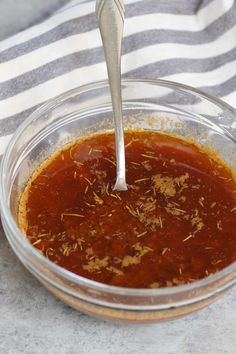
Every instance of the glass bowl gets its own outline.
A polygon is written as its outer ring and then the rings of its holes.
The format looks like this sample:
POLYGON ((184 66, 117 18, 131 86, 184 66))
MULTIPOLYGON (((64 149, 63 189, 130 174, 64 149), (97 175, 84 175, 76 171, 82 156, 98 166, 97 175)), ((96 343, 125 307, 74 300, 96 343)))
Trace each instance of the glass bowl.
MULTIPOLYGON (((236 283, 236 262, 215 274, 190 284, 173 287, 156 289, 134 289, 111 286, 96 282, 74 274, 58 266, 47 259, 30 244, 17 225, 17 213, 20 194, 30 176, 37 166, 56 150, 62 146, 89 133, 113 129, 111 101, 107 82, 99 82, 90 85, 84 86, 66 93, 44 105, 29 116, 16 132, 6 150, 1 167, 0 199, 2 223, 8 240, 16 255, 31 273, 47 288, 56 296, 78 310, 108 319, 138 322, 148 322, 174 319, 202 308, 211 303, 236 283)), ((236 164, 236 111, 225 103, 190 87, 171 82, 159 80, 130 80, 122 81, 124 123, 126 128, 138 128, 162 131, 190 138, 202 146, 210 146, 228 163, 234 168, 236 164)))

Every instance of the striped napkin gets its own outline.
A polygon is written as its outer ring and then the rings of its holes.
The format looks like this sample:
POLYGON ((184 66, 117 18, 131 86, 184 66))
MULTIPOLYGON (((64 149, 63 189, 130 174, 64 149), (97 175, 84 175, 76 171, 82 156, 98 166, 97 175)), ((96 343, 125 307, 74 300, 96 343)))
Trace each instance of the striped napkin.
MULTIPOLYGON (((122 73, 124 77, 163 78, 176 81, 200 88, 213 95, 220 97, 232 105, 236 107, 236 4, 234 0, 130 0, 125 0, 126 10, 126 18, 123 44, 122 73)), ((2 155, 6 146, 12 135, 21 122, 33 111, 48 100, 71 89, 87 83, 108 78, 106 70, 100 36, 94 11, 96 1, 88 0, 76 0, 70 2, 43 22, 0 42, 0 155, 2 155)))

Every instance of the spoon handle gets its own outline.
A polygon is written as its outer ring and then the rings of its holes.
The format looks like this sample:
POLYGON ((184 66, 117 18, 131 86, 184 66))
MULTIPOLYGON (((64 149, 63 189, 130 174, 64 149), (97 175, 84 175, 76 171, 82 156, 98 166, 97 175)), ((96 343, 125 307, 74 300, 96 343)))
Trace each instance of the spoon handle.
POLYGON ((109 80, 111 94, 116 136, 116 152, 117 174, 116 181, 114 189, 119 190, 127 190, 125 171, 125 158, 124 135, 123 127, 122 108, 121 83, 121 49, 124 24, 124 4, 123 0, 97 0, 96 5, 96 13, 98 21, 103 44, 106 61, 109 80))

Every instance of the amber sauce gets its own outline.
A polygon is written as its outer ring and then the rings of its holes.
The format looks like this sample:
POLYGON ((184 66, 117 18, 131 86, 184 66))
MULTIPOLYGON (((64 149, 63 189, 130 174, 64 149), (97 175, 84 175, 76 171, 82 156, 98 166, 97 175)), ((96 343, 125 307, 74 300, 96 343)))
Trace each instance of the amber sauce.
POLYGON ((114 135, 110 133, 92 135, 67 147, 55 154, 36 171, 29 182, 21 198, 19 213, 19 224, 33 245, 52 261, 72 272, 96 281, 118 286, 136 288, 155 288, 188 283, 215 273, 236 260, 236 185, 233 172, 212 154, 189 142, 178 138, 153 132, 137 131, 130 131, 125 134, 126 145, 127 179, 129 190, 125 192, 117 192, 112 190, 116 173, 114 135))

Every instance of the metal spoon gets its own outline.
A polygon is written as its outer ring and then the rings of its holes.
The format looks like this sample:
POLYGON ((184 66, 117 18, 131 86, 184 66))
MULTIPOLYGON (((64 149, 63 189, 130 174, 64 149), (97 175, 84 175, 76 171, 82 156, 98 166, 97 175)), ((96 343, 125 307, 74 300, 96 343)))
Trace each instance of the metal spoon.
POLYGON ((121 85, 121 48, 124 23, 124 4, 123 0, 96 0, 96 13, 98 21, 103 44, 105 55, 112 101, 113 113, 115 125, 116 149, 116 161, 117 167, 116 182, 113 190, 127 190, 125 164, 125 158, 124 135, 123 127, 122 108, 121 85))

